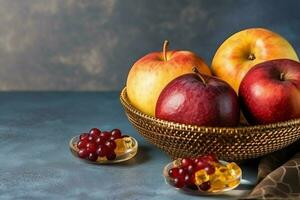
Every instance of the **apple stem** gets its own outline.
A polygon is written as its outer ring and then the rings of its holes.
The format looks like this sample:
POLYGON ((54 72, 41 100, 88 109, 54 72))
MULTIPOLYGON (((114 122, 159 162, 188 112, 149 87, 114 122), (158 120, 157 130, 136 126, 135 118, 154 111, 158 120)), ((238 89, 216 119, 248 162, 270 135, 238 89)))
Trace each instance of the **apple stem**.
POLYGON ((192 70, 195 74, 197 74, 205 86, 207 84, 206 80, 204 78, 200 73, 197 68, 198 67, 193 67, 192 70))
POLYGON ((280 80, 283 81, 284 81, 284 75, 286 75, 282 72, 281 74, 280 72, 280 80))
POLYGON ((250 53, 248 57, 249 60, 255 60, 256 57, 255 56, 253 53, 250 53))
POLYGON ((169 42, 168 40, 165 40, 163 44, 163 53, 164 61, 167 61, 167 54, 169 42))

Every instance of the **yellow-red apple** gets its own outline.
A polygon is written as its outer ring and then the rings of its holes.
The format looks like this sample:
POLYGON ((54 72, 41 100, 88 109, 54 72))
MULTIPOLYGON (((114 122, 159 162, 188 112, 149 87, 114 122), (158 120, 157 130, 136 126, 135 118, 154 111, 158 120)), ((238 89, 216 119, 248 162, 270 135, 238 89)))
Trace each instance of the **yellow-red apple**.
POLYGON ((297 55, 295 51, 289 42, 281 36, 269 30, 261 28, 250 28, 236 33, 223 42, 223 43, 218 49, 213 59, 212 64, 212 70, 215 75, 226 81, 238 92, 239 87, 240 83, 247 72, 255 65, 262 62, 269 60, 284 58, 290 59, 298 61, 297 55))
POLYGON ((194 53, 189 51, 168 51, 168 41, 165 41, 163 47, 163 52, 153 52, 146 55, 140 59, 134 64, 129 72, 127 80, 127 94, 130 101, 132 105, 141 111, 153 117, 155 113, 155 108, 158 97, 165 86, 172 80, 180 75, 192 72, 192 68, 196 66, 198 70, 202 73, 209 75, 211 74, 210 70, 203 60, 194 53))

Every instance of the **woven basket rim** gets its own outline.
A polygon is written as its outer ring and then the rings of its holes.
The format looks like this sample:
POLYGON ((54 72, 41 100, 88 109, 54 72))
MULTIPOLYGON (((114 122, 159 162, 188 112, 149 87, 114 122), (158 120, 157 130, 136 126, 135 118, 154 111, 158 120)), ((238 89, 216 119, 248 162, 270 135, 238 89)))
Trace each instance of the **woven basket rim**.
POLYGON ((213 127, 203 126, 191 125, 173 122, 160 119, 153 117, 142 112, 132 105, 129 100, 127 96, 127 94, 126 87, 124 87, 121 92, 120 96, 120 100, 123 105, 124 106, 132 112, 141 117, 151 121, 155 121, 156 123, 160 123, 161 125, 166 126, 178 127, 178 129, 183 130, 181 129, 203 130, 222 133, 235 132, 235 131, 244 132, 254 131, 266 129, 274 129, 279 128, 296 125, 300 125, 300 118, 290 120, 281 122, 268 124, 264 125, 253 125, 234 127, 213 127))

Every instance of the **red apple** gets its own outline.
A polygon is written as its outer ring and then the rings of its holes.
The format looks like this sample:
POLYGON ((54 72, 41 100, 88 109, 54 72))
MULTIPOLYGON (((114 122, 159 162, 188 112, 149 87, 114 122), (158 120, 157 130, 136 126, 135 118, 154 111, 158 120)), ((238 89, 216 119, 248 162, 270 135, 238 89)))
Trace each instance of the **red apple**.
POLYGON ((242 105, 241 105, 243 113, 250 124, 265 124, 278 122, 300 117, 300 64, 299 62, 287 59, 278 59, 276 60, 267 61, 257 65, 247 73, 241 83, 239 90, 239 94, 242 105))
POLYGON ((157 101, 155 115, 158 118, 175 122, 201 126, 218 126, 222 127, 235 126, 239 123, 239 113, 240 115, 238 99, 236 94, 229 84, 222 80, 208 75, 201 74, 194 68, 194 73, 191 73, 180 76, 170 82, 162 91, 157 101))

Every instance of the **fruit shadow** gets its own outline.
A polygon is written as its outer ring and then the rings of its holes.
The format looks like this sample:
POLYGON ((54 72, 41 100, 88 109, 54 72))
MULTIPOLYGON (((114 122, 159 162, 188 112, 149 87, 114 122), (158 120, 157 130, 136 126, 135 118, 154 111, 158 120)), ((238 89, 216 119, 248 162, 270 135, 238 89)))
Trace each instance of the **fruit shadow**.
POLYGON ((138 148, 138 151, 136 155, 132 158, 124 162, 113 164, 116 166, 122 167, 126 167, 134 165, 139 165, 144 163, 150 160, 150 153, 151 148, 147 146, 140 145, 138 148))

